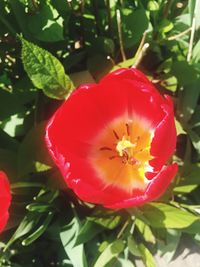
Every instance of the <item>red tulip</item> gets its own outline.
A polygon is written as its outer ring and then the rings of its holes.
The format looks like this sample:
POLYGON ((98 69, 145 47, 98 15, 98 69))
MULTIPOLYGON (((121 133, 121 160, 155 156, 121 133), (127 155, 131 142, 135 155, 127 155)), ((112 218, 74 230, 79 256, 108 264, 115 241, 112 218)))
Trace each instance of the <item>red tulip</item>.
POLYGON ((46 140, 49 151, 60 170, 67 184, 82 200, 103 205, 109 208, 121 208, 140 205, 153 200, 161 196, 177 172, 177 164, 164 165, 174 152, 176 143, 176 134, 173 111, 173 105, 169 96, 161 96, 148 79, 140 71, 133 69, 120 69, 104 77, 99 84, 85 84, 76 89, 57 111, 48 123, 46 131, 46 140))
POLYGON ((4 172, 0 171, 0 233, 2 232, 6 224, 9 217, 8 209, 10 205, 11 199, 10 188, 7 176, 6 175, 4 172))

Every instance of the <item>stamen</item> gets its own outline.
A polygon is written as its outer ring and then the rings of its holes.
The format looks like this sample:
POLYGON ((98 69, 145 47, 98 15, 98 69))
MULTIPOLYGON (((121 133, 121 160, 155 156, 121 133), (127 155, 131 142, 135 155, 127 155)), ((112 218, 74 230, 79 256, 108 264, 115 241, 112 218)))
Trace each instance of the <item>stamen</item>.
POLYGON ((122 157, 128 161, 129 157, 129 156, 128 152, 124 150, 123 152, 123 156, 122 157))
POLYGON ((115 130, 113 130, 114 135, 117 140, 119 140, 119 137, 115 130))
POLYGON ((100 149, 101 151, 108 150, 106 151, 111 151, 113 150, 109 147, 108 147, 104 146, 106 147, 101 147, 100 149))
POLYGON ((130 131, 129 124, 127 123, 125 124, 126 126, 127 135, 130 136, 130 131))

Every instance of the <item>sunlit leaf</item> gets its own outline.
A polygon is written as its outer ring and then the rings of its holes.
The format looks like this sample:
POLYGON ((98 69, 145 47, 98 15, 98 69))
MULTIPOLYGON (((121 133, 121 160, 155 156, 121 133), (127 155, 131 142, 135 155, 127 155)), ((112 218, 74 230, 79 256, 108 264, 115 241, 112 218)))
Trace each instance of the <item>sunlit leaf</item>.
POLYGON ((21 37, 22 45, 22 59, 24 67, 29 77, 33 83, 36 87, 43 90, 46 95, 52 98, 60 99, 64 99, 72 88, 72 83, 69 77, 65 73, 64 69, 60 61, 49 52, 26 40, 21 37))

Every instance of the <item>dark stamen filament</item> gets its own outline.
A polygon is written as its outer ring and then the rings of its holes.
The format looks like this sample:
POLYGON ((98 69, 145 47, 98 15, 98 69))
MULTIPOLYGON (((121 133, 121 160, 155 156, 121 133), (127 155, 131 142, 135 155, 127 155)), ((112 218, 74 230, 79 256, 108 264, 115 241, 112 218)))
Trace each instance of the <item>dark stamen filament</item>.
POLYGON ((129 124, 127 123, 125 124, 126 126, 127 135, 130 136, 130 131, 129 124))
POLYGON ((104 146, 106 147, 101 147, 100 149, 101 151, 108 150, 106 151, 111 151, 113 150, 109 147, 108 147, 104 146))
POLYGON ((113 130, 114 135, 117 140, 119 140, 119 137, 115 130, 113 130))

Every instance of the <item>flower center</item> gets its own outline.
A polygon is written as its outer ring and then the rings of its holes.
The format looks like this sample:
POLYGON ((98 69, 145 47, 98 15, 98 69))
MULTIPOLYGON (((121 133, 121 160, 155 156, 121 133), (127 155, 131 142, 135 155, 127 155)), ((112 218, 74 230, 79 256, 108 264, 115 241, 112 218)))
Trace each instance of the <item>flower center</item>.
POLYGON ((93 140, 93 144, 90 156, 91 165, 98 174, 99 178, 107 185, 114 185, 127 191, 131 191, 134 189, 142 189, 146 188, 147 180, 144 173, 150 168, 149 162, 152 158, 150 151, 151 143, 153 135, 152 130, 147 122, 136 117, 131 120, 123 117, 117 119, 112 122, 93 140))

